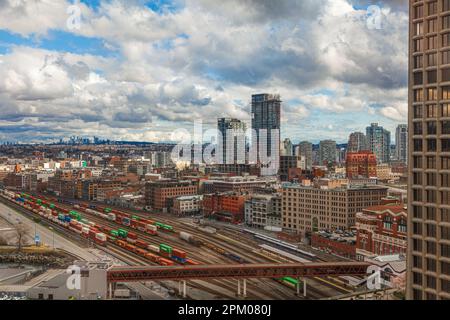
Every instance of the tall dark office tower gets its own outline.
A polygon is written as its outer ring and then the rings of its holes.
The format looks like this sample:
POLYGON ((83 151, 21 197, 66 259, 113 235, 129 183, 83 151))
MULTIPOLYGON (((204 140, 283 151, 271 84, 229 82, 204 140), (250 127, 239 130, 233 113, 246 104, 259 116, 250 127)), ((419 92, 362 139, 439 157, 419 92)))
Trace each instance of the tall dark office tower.
POLYGON ((252 95, 252 104, 251 108, 252 116, 252 130, 254 130, 254 135, 252 132, 252 144, 256 144, 255 150, 257 150, 256 160, 258 164, 262 164, 261 171, 261 175, 276 175, 279 167, 280 149, 280 127, 281 101, 279 95, 267 94, 258 94, 256 95, 252 95), (265 163, 266 158, 271 159, 270 163, 265 163), (263 148, 261 149, 261 144, 263 148))
POLYGON ((407 163, 408 141, 408 126, 405 124, 401 124, 397 126, 396 131, 396 139, 395 152, 395 156, 396 160, 406 163, 407 163))
POLYGON ((410 0, 409 45, 409 153, 408 228, 407 299, 434 300, 450 299, 450 0, 426 1, 410 0))
POLYGON ((240 120, 236 119, 228 118, 218 118, 218 130, 222 136, 218 138, 218 155, 222 164, 241 164, 245 163, 246 157, 246 138, 245 134, 246 128, 246 124, 240 120))

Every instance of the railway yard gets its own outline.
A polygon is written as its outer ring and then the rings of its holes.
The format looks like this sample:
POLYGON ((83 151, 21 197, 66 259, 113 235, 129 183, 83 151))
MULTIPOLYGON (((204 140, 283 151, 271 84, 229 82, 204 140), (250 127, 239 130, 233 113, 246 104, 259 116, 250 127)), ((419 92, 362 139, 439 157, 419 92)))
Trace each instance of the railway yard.
MULTIPOLYGON (((214 227, 197 224, 191 219, 179 218, 164 214, 132 211, 124 209, 109 208, 95 203, 62 199, 35 194, 15 193, 3 191, 0 198, 3 203, 30 218, 40 217, 42 222, 52 226, 60 235, 88 246, 94 246, 128 265, 191 265, 261 263, 275 263, 337 261, 338 258, 299 249, 294 245, 251 230, 239 230, 224 226, 214 227)), ((237 280, 219 279, 204 281, 191 279, 188 283, 188 298, 194 298, 189 291, 204 292, 206 297, 217 299, 234 299, 239 298, 271 300, 276 299, 286 300, 291 299, 323 299, 350 293, 354 291, 340 278, 315 278, 307 279, 307 296, 296 295, 297 280, 292 278, 274 279, 247 279, 247 297, 237 297, 237 280)), ((161 281, 161 285, 175 289, 178 285, 176 281, 161 281)))

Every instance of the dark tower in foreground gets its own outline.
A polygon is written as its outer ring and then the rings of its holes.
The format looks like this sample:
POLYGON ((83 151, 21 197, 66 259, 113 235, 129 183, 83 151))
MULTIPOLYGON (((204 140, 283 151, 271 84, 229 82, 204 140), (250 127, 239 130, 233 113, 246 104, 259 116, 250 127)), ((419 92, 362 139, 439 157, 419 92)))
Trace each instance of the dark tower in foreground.
POLYGON ((421 300, 450 300, 450 0, 420 1, 409 0, 410 13, 409 34, 409 145, 408 236, 407 298, 421 300))

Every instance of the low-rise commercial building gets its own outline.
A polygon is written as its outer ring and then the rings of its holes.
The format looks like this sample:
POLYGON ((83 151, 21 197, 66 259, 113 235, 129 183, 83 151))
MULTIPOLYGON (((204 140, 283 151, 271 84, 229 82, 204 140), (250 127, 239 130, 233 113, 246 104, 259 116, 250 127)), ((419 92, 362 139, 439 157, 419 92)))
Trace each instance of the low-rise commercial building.
POLYGON ((254 195, 249 198, 245 203, 245 221, 246 225, 253 227, 259 228, 272 227, 281 227, 281 195, 254 195))
POLYGON ((153 210, 157 210, 161 211, 168 212, 173 205, 173 200, 178 197, 182 196, 195 195, 198 193, 198 185, 191 181, 162 180, 147 182, 145 186, 145 195, 146 205, 153 210))
POLYGON ((366 208, 356 214, 357 246, 357 251, 359 256, 376 255, 384 255, 401 254, 406 255, 407 243, 407 210, 403 204, 389 204, 366 208))
POLYGON ((322 230, 347 230, 354 226, 356 213, 365 208, 381 204, 381 199, 387 196, 387 188, 378 186, 355 186, 345 185, 335 188, 327 188, 294 184, 284 184, 282 191, 282 208, 283 228, 284 228, 296 233, 301 233, 304 237, 308 234, 322 230))

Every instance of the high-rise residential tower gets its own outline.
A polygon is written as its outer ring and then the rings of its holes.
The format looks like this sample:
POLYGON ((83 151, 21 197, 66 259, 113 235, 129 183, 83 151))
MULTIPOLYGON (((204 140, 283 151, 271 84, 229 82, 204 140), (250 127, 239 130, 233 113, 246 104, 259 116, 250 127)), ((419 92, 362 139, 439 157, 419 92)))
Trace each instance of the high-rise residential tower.
POLYGON ((288 138, 286 138, 281 145, 281 156, 293 156, 293 145, 290 139, 288 138))
POLYGON ((408 126, 405 124, 401 124, 397 126, 396 131, 396 137, 395 154, 396 160, 406 163, 407 163, 408 141, 408 126))
POLYGON ((223 164, 244 164, 246 159, 246 138, 245 134, 246 128, 246 124, 240 120, 236 119, 228 118, 218 118, 218 133, 220 133, 217 143, 218 145, 218 153, 219 161, 223 164))
POLYGON ((421 300, 450 300, 450 0, 426 1, 410 0, 409 43, 409 136, 409 162, 408 221, 407 298, 421 300))
POLYGON ((366 128, 366 135, 368 143, 370 150, 376 155, 378 163, 390 163, 390 132, 382 127, 377 124, 379 123, 372 123, 371 126, 366 128))
POLYGON ((252 96, 251 108, 252 118, 252 130, 254 130, 254 135, 252 132, 252 144, 254 149, 257 150, 256 158, 256 162, 261 165, 261 175, 276 175, 279 169, 280 145, 281 100, 279 95, 271 94, 257 94, 252 96))
POLYGON ((319 159, 320 165, 325 165, 332 164, 336 163, 337 155, 337 146, 335 141, 329 140, 323 140, 325 141, 320 141, 319 148, 319 159))
POLYGON ((313 146, 311 142, 305 141, 301 141, 303 142, 300 142, 296 150, 297 150, 295 155, 300 156, 305 158, 305 167, 308 171, 312 169, 313 161, 313 146))
POLYGON ((350 134, 348 143, 347 152, 351 153, 355 153, 363 151, 368 151, 369 149, 366 136, 361 132, 355 132, 350 134))

